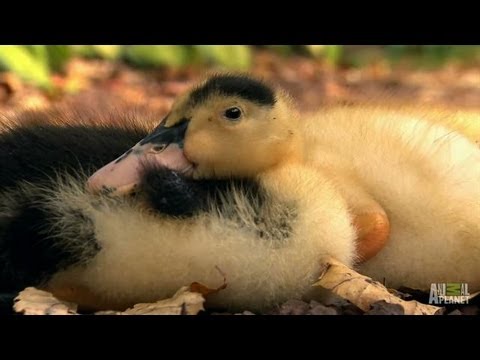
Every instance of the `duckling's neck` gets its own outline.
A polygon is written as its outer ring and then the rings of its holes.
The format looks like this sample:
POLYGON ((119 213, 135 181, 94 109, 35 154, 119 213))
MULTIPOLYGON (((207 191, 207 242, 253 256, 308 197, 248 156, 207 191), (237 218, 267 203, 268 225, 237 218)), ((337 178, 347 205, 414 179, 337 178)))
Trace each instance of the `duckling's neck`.
POLYGON ((282 155, 275 167, 280 166, 287 166, 293 164, 304 163, 306 156, 305 146, 306 142, 305 135, 300 126, 301 122, 300 118, 301 115, 296 106, 290 98, 284 98, 277 106, 278 116, 283 118, 282 124, 283 126, 283 130, 289 135, 282 147, 282 155))
POLYGON ((277 159, 278 160, 262 172, 267 173, 278 171, 282 171, 285 167, 295 166, 299 164, 304 164, 306 159, 305 154, 304 144, 303 140, 301 136, 298 132, 292 132, 292 138, 288 142, 283 148, 277 159))

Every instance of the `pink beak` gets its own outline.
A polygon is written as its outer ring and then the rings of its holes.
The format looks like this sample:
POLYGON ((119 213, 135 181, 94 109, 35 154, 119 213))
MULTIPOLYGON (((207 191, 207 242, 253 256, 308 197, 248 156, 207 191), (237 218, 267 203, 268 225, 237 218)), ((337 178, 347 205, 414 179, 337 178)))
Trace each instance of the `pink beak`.
POLYGON ((140 183, 143 169, 150 165, 166 167, 173 170, 183 173, 187 173, 194 167, 185 157, 182 148, 178 145, 183 143, 183 139, 189 121, 185 121, 172 127, 164 127, 164 122, 151 134, 145 138, 121 156, 98 170, 87 180, 87 189, 93 192, 107 191, 116 195, 121 195, 131 192, 140 183))

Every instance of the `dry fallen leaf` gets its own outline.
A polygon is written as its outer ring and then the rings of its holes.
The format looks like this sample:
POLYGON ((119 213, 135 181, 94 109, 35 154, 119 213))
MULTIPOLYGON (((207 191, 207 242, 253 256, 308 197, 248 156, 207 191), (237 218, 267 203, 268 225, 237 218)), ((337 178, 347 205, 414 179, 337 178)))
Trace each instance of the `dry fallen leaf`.
POLYGON ((203 304, 205 300, 203 296, 199 293, 190 291, 188 287, 184 286, 177 291, 173 297, 153 303, 143 303, 134 305, 134 307, 120 313, 122 315, 195 315, 204 309, 203 304))
MULTIPOLYGON (((215 293, 227 287, 227 285, 224 277, 224 282, 220 287, 213 289, 196 282, 181 288, 170 298, 161 300, 154 303, 140 303, 122 312, 118 311, 108 310, 96 312, 97 315, 195 315, 204 309, 203 304, 207 295, 215 293)), ((30 287, 22 291, 15 299, 14 310, 19 313, 27 315, 70 315, 77 314, 77 305, 73 303, 60 300, 55 297, 49 292, 30 287)))
POLYGON ((209 295, 217 293, 227 287, 226 276, 224 272, 217 266, 216 267, 216 268, 220 274, 221 275, 223 276, 223 284, 219 286, 220 287, 214 289, 197 282, 193 282, 190 286, 190 291, 199 293, 205 297, 209 295))
POLYGON ((14 311, 20 313, 27 315, 77 315, 77 305, 73 303, 63 301, 56 298, 50 293, 45 291, 39 290, 33 287, 28 287, 19 293, 19 295, 15 298, 14 311))
POLYGON ((172 298, 163 300, 153 303, 136 304, 133 308, 128 309, 123 312, 101 312, 96 314, 108 314, 131 315, 197 315, 200 311, 204 310, 203 304, 205 301, 206 296, 219 292, 227 287, 226 278, 225 274, 217 267, 217 269, 223 277, 223 284, 216 288, 210 288, 200 283, 196 282, 192 283, 189 287, 182 287, 172 298))
POLYGON ((428 315, 439 314, 443 312, 442 308, 430 305, 423 304, 416 301, 406 301, 399 298, 390 293, 382 284, 358 273, 333 258, 329 258, 322 261, 322 270, 318 281, 312 286, 320 286, 329 290, 352 303, 364 311, 368 311, 374 303, 383 300, 391 304, 397 304, 403 307, 405 315, 428 315))

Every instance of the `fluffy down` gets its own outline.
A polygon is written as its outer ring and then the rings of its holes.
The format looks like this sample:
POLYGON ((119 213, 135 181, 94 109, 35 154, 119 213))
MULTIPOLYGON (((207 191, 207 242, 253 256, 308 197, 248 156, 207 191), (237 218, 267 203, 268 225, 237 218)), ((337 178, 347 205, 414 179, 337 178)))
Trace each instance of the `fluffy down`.
MULTIPOLYGON (((386 211, 391 225, 391 236, 385 248, 375 257, 361 266, 360 271, 393 287, 402 285, 427 290, 432 282, 467 282, 472 290, 480 290, 480 151, 477 146, 459 133, 441 125, 426 121, 417 116, 399 115, 398 112, 372 109, 368 112, 361 109, 354 110, 338 109, 309 117, 305 130, 306 143, 316 150, 310 152, 309 160, 321 167, 332 171, 340 184, 352 182, 376 199, 386 211)), ((448 124, 448 117, 441 122, 448 124)))
MULTIPOLYGON (((74 286, 95 294, 96 302, 119 308, 138 302, 152 301, 172 295, 181 286, 196 281, 212 286, 220 285, 223 279, 217 268, 226 274, 228 288, 212 298, 210 304, 238 308, 262 309, 286 299, 300 297, 307 292, 318 273, 318 261, 322 255, 331 254, 347 264, 353 264, 355 234, 345 204, 334 188, 315 171, 293 166, 282 173, 282 182, 267 177, 262 183, 267 193, 267 202, 260 207, 240 189, 233 189, 225 194, 222 206, 213 208, 209 211, 187 219, 176 219, 154 214, 140 205, 129 201, 94 197, 84 192, 81 183, 73 182, 63 186, 52 196, 48 197, 49 205, 60 213, 68 213, 71 208, 81 208, 93 222, 96 239, 101 248, 100 252, 86 264, 57 274, 49 283, 50 290, 74 286), (277 222, 272 226, 270 220, 284 218, 289 228, 288 235, 279 231, 277 222), (279 186, 290 185, 293 193, 285 194, 279 186), (269 221, 258 222, 258 214, 269 221)), ((76 218, 72 224, 69 216, 60 216, 53 231, 59 231, 78 226, 76 218)))

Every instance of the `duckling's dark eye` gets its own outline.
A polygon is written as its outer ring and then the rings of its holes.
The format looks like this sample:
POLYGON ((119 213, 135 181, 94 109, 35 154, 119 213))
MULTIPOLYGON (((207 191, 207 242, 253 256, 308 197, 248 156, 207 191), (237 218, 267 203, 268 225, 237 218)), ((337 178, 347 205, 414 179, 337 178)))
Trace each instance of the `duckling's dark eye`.
POLYGON ((242 111, 237 107, 233 107, 226 110, 225 111, 224 115, 228 120, 232 120, 233 121, 237 120, 241 117, 242 113, 242 111))

